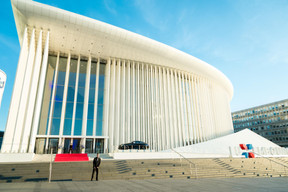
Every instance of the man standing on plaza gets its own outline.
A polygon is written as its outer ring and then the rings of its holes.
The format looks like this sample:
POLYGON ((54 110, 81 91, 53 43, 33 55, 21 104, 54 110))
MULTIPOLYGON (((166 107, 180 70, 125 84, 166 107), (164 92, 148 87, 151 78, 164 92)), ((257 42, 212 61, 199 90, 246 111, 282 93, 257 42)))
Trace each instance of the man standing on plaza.
POLYGON ((97 157, 94 158, 93 163, 93 169, 92 173, 91 182, 93 179, 94 173, 96 170, 96 181, 98 181, 98 169, 101 163, 101 158, 99 158, 99 153, 97 153, 97 157))

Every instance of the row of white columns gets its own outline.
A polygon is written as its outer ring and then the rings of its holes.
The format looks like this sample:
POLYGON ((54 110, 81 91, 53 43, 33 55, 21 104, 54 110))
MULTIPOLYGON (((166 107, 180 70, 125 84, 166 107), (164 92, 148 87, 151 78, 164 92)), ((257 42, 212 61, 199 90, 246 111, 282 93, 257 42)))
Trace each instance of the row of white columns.
MULTIPOLYGON (((134 140, 140 140, 148 143, 150 148, 158 151, 200 142, 233 132, 229 103, 229 98, 224 88, 204 77, 182 71, 140 62, 113 58, 108 58, 105 70, 104 102, 103 109, 103 137, 107 138, 104 143, 105 151, 111 152, 120 144, 130 142, 134 140)), ((49 46, 49 32, 47 32, 44 52, 42 48, 43 31, 39 31, 37 44, 35 39, 36 33, 33 28, 29 42, 27 29, 25 29, 18 65, 5 134, 1 152, 34 152, 35 140, 39 124, 42 101, 46 75, 49 46)), ((87 123, 90 78, 91 72, 91 56, 89 56, 87 64, 82 127, 82 144, 85 148, 85 142, 87 123)), ((59 133, 59 144, 64 145, 63 134, 70 69, 71 55, 68 54, 59 133)), ((57 83, 60 52, 57 57, 49 116, 47 139, 50 135, 57 83)), ((96 135, 100 57, 97 61, 94 112, 93 137, 96 135)), ((77 66, 71 134, 73 136, 75 125, 75 113, 76 109, 80 63, 80 56, 79 54, 77 66)), ((48 138, 45 145, 48 149, 48 138)))
POLYGON ((16 75, 9 112, 1 152, 11 152, 15 153, 24 152, 34 152, 35 138, 39 121, 39 116, 41 107, 42 97, 44 89, 45 78, 47 66, 49 39, 49 32, 47 32, 44 53, 42 50, 42 45, 43 33, 41 29, 38 35, 38 40, 36 44, 36 30, 32 28, 32 33, 29 41, 27 28, 25 28, 21 48, 16 75), (39 113, 34 114, 34 110, 39 113))
MULTIPOLYGON (((52 135, 55 138, 59 138, 59 146, 64 146, 64 138, 81 138, 82 152, 86 151, 85 150, 86 140, 87 127, 88 111, 88 107, 90 87, 91 67, 92 58, 90 55, 88 58, 88 63, 87 61, 85 84, 84 99, 83 112, 81 132, 81 136, 74 136, 75 125, 75 121, 77 102, 80 66, 81 56, 79 55, 78 57, 75 87, 74 98, 74 105, 72 114, 72 118, 71 135, 63 135, 67 100, 68 88, 69 79, 70 75, 71 60, 71 56, 72 55, 68 54, 66 69, 65 80, 62 105, 60 124, 59 131, 59 136, 55 135, 52 135)), ((49 118, 47 130, 47 137, 51 136, 51 129, 52 125, 55 100, 55 96, 57 87, 57 82, 59 67, 59 54, 58 52, 56 63, 55 71, 53 88, 52 92, 51 103, 49 114, 49 118)), ((104 136, 96 136, 97 115, 98 97, 99 78, 100 64, 100 58, 97 59, 96 70, 95 91, 93 123, 93 129, 92 134, 93 138, 107 138, 104 136)), ((49 146, 49 141, 47 138, 45 147, 46 146, 45 150, 47 151, 49 146)), ((58 153, 61 153, 62 148, 58 148, 58 153)))
POLYGON ((140 140, 148 143, 153 150, 161 150, 178 147, 201 142, 223 135, 233 132, 233 129, 231 120, 228 96, 224 89, 217 84, 203 77, 173 69, 169 69, 159 66, 133 61, 111 58, 109 58, 106 67, 105 78, 106 76, 104 106, 104 121, 103 128, 109 139, 104 146, 111 152, 116 149, 118 145, 136 140, 140 140))

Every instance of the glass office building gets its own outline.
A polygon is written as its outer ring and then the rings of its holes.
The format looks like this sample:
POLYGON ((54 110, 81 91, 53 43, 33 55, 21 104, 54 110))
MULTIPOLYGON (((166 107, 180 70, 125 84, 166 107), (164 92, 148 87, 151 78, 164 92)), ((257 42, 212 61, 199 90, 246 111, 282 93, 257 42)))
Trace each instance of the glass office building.
POLYGON ((237 132, 247 128, 254 132, 271 141, 282 147, 288 147, 288 132, 287 134, 288 128, 288 99, 275 102, 238 111, 233 112, 232 115, 233 123, 235 132, 237 132))
POLYGON ((2 149, 3 153, 51 153, 68 153, 71 145, 74 151, 79 153, 112 152, 121 144, 137 140, 143 141, 149 144, 150 148, 156 151, 195 144, 232 133, 233 129, 230 108, 230 101, 233 95, 233 88, 231 83, 225 75, 210 65, 192 56, 153 40, 102 22, 33 1, 13 0, 12 3, 21 49, 2 149))

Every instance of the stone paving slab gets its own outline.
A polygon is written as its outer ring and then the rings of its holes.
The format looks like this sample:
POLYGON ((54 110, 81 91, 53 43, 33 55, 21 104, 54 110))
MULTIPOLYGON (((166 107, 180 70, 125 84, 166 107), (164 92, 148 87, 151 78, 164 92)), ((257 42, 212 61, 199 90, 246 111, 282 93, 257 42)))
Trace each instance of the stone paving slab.
POLYGON ((288 192, 288 178, 281 177, 283 178, 226 178, 220 179, 220 178, 191 180, 187 179, 167 179, 145 180, 116 180, 94 181, 80 181, 74 182, 70 181, 66 182, 54 182, 50 183, 46 182, 37 182, 15 183, 4 183, 0 184, 0 191, 7 192, 55 192, 59 191, 64 192, 97 191, 108 192, 112 191, 115 192, 124 192, 128 191, 143 192, 159 191, 164 192, 181 191, 204 192, 208 191, 235 192, 288 192))

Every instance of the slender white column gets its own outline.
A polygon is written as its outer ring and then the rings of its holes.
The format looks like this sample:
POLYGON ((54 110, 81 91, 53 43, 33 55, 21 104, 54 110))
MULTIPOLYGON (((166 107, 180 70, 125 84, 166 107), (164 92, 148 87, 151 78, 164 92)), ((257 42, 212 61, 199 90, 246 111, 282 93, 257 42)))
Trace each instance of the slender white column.
POLYGON ((41 65, 42 53, 42 29, 39 34, 39 36, 37 44, 37 48, 36 52, 34 68, 32 77, 31 82, 31 87, 30 96, 28 99, 27 111, 26 115, 26 119, 24 127, 20 149, 20 152, 27 152, 29 138, 32 125, 32 120, 34 111, 36 96, 38 82, 39 78, 39 74, 41 65))
POLYGON ((138 115, 139 119, 138 122, 139 128, 138 126, 139 132, 139 140, 142 141, 143 141, 143 131, 142 116, 143 116, 142 109, 143 102, 142 98, 143 100, 142 89, 143 85, 142 78, 142 66, 141 68, 142 64, 140 62, 138 68, 139 68, 138 75, 138 79, 139 85, 138 89, 139 97, 138 95, 139 100, 138 101, 139 105, 137 106, 139 106, 138 111, 139 111, 138 115))
MULTIPOLYGON (((56 91, 56 87, 58 76, 59 60, 60 54, 58 51, 57 55, 56 66, 54 76, 53 87, 51 99, 50 104, 49 118, 47 130, 47 136, 50 136, 51 135, 50 132, 52 124, 52 119, 54 108, 55 97, 56 91)), ((47 138, 46 140, 45 151, 49 152, 47 151, 48 149, 48 142, 49 142, 47 138)))
POLYGON ((215 108, 214 102, 213 89, 213 85, 211 81, 209 79, 208 83, 209 91, 209 99, 211 110, 211 116, 213 127, 212 131, 213 133, 213 138, 216 138, 217 136, 217 132, 216 127, 217 127, 216 123, 216 119, 215 114, 216 113, 215 108))
POLYGON ((218 110, 216 113, 216 102, 215 87, 213 86, 217 86, 213 83, 210 84, 212 84, 211 87, 211 99, 213 110, 213 116, 215 128, 215 136, 218 137, 218 126, 219 128, 217 116, 218 110))
POLYGON ((150 105, 149 107, 150 103, 150 94, 149 96, 150 91, 149 76, 149 66, 150 65, 146 64, 146 75, 145 73, 146 79, 146 106, 147 114, 146 118, 147 120, 146 131, 145 136, 146 134, 146 139, 147 143, 150 143, 150 134, 149 136, 150 132, 149 130, 150 126, 150 105))
POLYGON ((163 88, 162 86, 163 98, 163 118, 164 122, 163 127, 164 127, 163 132, 164 130, 164 134, 163 136, 165 141, 164 148, 164 149, 168 149, 169 148, 168 144, 169 146, 169 136, 167 130, 168 125, 167 112, 168 111, 167 106, 166 95, 167 97, 166 88, 166 72, 165 68, 162 68, 162 82, 163 88))
POLYGON ((164 99, 163 97, 164 101, 164 105, 165 117, 165 128, 166 144, 165 149, 167 149, 171 147, 170 145, 171 143, 170 139, 169 122, 169 115, 167 96, 168 96, 167 89, 167 75, 166 70, 167 69, 163 68, 163 85, 164 85, 163 89, 164 95, 163 93, 164 99))
POLYGON ((180 110, 180 104, 179 95, 178 78, 177 72, 178 71, 174 70, 175 84, 175 88, 176 102, 177 116, 178 128, 177 126, 178 133, 179 145, 180 147, 183 146, 184 141, 183 140, 182 131, 181 126, 182 128, 182 122, 180 110))
POLYGON ((201 130, 200 117, 199 110, 198 105, 199 107, 198 101, 197 84, 197 80, 196 76, 193 76, 193 95, 194 103, 196 118, 197 119, 196 123, 197 139, 197 143, 201 142, 201 137, 200 128, 201 130))
POLYGON ((201 88, 200 81, 201 81, 200 77, 197 77, 196 80, 196 89, 197 105, 197 112, 199 115, 199 134, 200 142, 201 142, 205 141, 203 129, 204 129, 203 118, 203 114, 202 116, 203 111, 201 101, 201 88))
POLYGON ((200 85, 201 89, 200 94, 201 92, 201 97, 200 102, 201 100, 201 105, 203 120, 204 129, 203 129, 205 141, 206 141, 210 138, 206 137, 208 136, 208 122, 207 113, 206 106, 205 102, 206 102, 205 98, 204 85, 205 81, 204 78, 201 78, 201 83, 200 85))
MULTIPOLYGON (((30 139, 29 148, 29 153, 33 153, 34 151, 36 136, 40 120, 40 119, 42 104, 43 97, 45 84, 46 75, 48 60, 49 41, 49 30, 47 33, 45 45, 43 58, 42 63, 41 71, 39 81, 38 89, 37 94, 37 98, 35 108, 33 121, 30 139)), ((40 61, 41 63, 41 58, 40 61)))
POLYGON ((156 131, 155 129, 156 137, 157 140, 156 141, 157 143, 156 148, 159 152, 160 148, 160 139, 161 141, 160 134, 160 114, 159 105, 160 101, 159 96, 159 86, 158 75, 159 71, 157 66, 155 66, 155 100, 156 116, 156 131))
POLYGON ((199 92, 200 96, 199 98, 200 106, 201 112, 200 110, 201 115, 202 125, 202 129, 201 129, 203 134, 203 138, 205 142, 206 141, 206 137, 207 133, 206 128, 207 130, 207 124, 206 126, 207 122, 206 117, 205 110, 203 102, 204 98, 203 91, 203 82, 202 77, 200 77, 199 86, 199 92))
MULTIPOLYGON (((215 108, 214 99, 213 86, 214 86, 212 82, 209 79, 209 87, 210 85, 209 89, 210 105, 212 109, 212 118, 213 124, 214 138, 218 137, 217 136, 217 126, 216 121, 217 121, 215 113, 216 114, 217 112, 215 108)), ((230 105, 229 106, 230 108, 230 105)))
POLYGON ((111 103, 109 111, 109 120, 110 118, 109 125, 109 133, 108 131, 109 139, 109 152, 113 152, 114 148, 113 144, 114 144, 113 138, 114 134, 114 125, 115 107, 115 85, 116 65, 116 61, 114 58, 112 62, 111 72, 111 76, 110 93, 110 102, 108 103, 111 103))
POLYGON ((22 40, 23 39, 21 46, 20 56, 19 57, 17 71, 15 81, 13 89, 9 111, 5 132, 2 145, 1 150, 2 153, 7 152, 11 152, 13 138, 15 130, 15 126, 17 118, 17 114, 19 106, 21 93, 23 88, 22 86, 24 79, 24 75, 26 75, 22 72, 25 71, 26 67, 26 63, 28 55, 28 34, 26 26, 24 32, 22 40))
POLYGON ((26 69, 27 70, 23 71, 25 75, 24 80, 22 83, 22 87, 21 97, 19 105, 17 117, 17 121, 14 134, 12 148, 12 152, 20 152, 19 150, 21 137, 23 133, 24 130, 25 116, 27 108, 27 104, 29 96, 30 90, 32 72, 33 72, 34 61, 35 53, 35 29, 33 29, 30 41, 29 50, 27 59, 26 64, 26 69))
MULTIPOLYGON (((86 73, 85 89, 84 100, 83 118, 82 119, 82 136, 86 136, 87 130, 87 122, 88 108, 89 98, 90 82, 91 64, 91 55, 89 55, 87 66, 86 73)), ((82 145, 85 147, 82 149, 82 153, 85 153, 86 138, 84 137, 82 140, 82 145)))
MULTIPOLYGON (((105 79, 104 94, 104 98, 103 115, 103 126, 102 133, 103 131, 103 136, 108 136, 109 122, 109 109, 110 101, 109 103, 110 89, 110 73, 111 63, 111 59, 109 58, 106 65, 105 70, 105 79)), ((104 141, 104 152, 108 153, 108 141, 106 138, 104 141)), ((99 59, 100 61, 100 58, 99 59)), ((109 139, 110 141, 110 138, 109 139)))
POLYGON ((136 109, 135 100, 136 95, 135 90, 135 63, 133 60, 132 67, 132 125, 131 130, 132 128, 131 133, 131 140, 135 140, 136 136, 135 138, 135 120, 136 116, 135 114, 136 112, 135 107, 136 109))
POLYGON ((181 94, 183 95, 181 95, 183 110, 184 126, 185 140, 186 145, 189 144, 189 140, 188 127, 187 112, 186 105, 187 107, 186 102, 185 85, 185 78, 183 72, 181 72, 181 94))
MULTIPOLYGON (((100 75, 99 77, 100 65, 100 58, 97 59, 96 72, 96 76, 95 87, 94 104, 93 122, 93 136, 96 136, 97 122, 98 121, 97 116, 98 103, 99 81, 100 75)), ((105 82, 104 93, 104 101, 105 99, 106 83, 105 82)), ((106 68, 105 70, 105 79, 107 82, 107 78, 106 73, 107 69, 106 68)), ((103 116, 105 116, 104 109, 105 105, 103 108, 103 116)), ((104 129, 105 129, 103 124, 102 128, 103 126, 102 133, 104 129)), ((107 68, 108 67, 108 63, 106 67, 107 68)), ((106 136, 105 134, 102 135, 106 136)), ((95 146, 94 144, 93 146, 95 146)), ((104 117, 103 118, 104 120, 104 117)))
POLYGON ((170 69, 167 69, 167 91, 168 107, 168 114, 169 122, 168 120, 169 125, 169 129, 168 129, 170 137, 170 148, 174 148, 175 146, 174 136, 173 129, 173 122, 172 107, 171 90, 171 80, 170 69))
POLYGON ((120 92, 121 92, 121 108, 120 106, 121 112, 121 118, 122 116, 121 122, 122 126, 121 124, 120 139, 120 144, 123 144, 125 141, 125 133, 126 135, 125 127, 126 129, 125 124, 125 120, 126 116, 124 115, 126 115, 125 111, 127 110, 126 107, 125 98, 126 94, 125 85, 126 73, 125 71, 126 63, 124 59, 122 62, 122 80, 121 84, 122 82, 121 88, 122 88, 120 92))
MULTIPOLYGON (((61 117, 60 124, 59 135, 60 137, 59 142, 59 146, 62 145, 62 139, 64 127, 64 123, 65 117, 66 108, 67 100, 68 86, 70 71, 70 65, 71 55, 69 52, 68 56, 66 68, 65 80, 64 89, 62 105, 61 117)), ((60 147, 58 150, 58 153, 61 153, 62 151, 62 150, 60 147)))
POLYGON ((165 141, 166 143, 165 134, 165 129, 164 131, 165 126, 164 113, 163 91, 163 83, 162 79, 163 81, 162 74, 162 69, 163 68, 159 67, 159 95, 160 103, 159 101, 160 105, 160 111, 161 127, 161 150, 165 149, 165 141))
POLYGON ((171 80, 171 85, 172 105, 173 123, 172 121, 173 125, 173 135, 175 136, 173 136, 175 141, 174 146, 175 147, 179 147, 178 131, 177 122, 177 111, 175 102, 176 98, 175 82, 174 77, 175 79, 174 74, 174 72, 171 68, 170 72, 171 74, 170 78, 171 76, 170 82, 171 80))
POLYGON ((139 65, 140 65, 138 61, 137 64, 137 94, 136 92, 137 96, 137 121, 136 120, 137 124, 136 130, 137 136, 137 140, 140 140, 141 125, 140 122, 140 69, 139 65))
POLYGON ((121 71, 121 64, 120 60, 117 61, 116 72, 116 84, 115 91, 116 91, 115 95, 116 99, 115 97, 116 102, 115 105, 116 110, 114 114, 115 114, 115 128, 114 141, 114 146, 120 145, 119 144, 119 137, 120 119, 120 93, 121 71))
POLYGON ((191 117, 192 125, 192 129, 191 131, 193 135, 193 144, 195 144, 196 140, 196 127, 195 125, 196 121, 195 117, 195 113, 194 109, 195 109, 193 96, 194 92, 193 94, 192 81, 193 81, 190 73, 188 76, 189 81, 188 79, 189 89, 190 103, 191 117))
POLYGON ((142 72, 141 74, 142 78, 141 82, 142 86, 142 95, 141 93, 142 97, 142 116, 141 114, 142 120, 142 137, 143 141, 146 141, 145 136, 145 117, 146 117, 145 113, 146 115, 145 110, 146 102, 145 98, 146 100, 145 93, 145 76, 144 67, 144 63, 142 63, 141 68, 142 72))
POLYGON ((131 96, 131 89, 130 89, 131 87, 130 82, 131 76, 130 69, 131 71, 130 61, 128 61, 127 70, 127 103, 126 101, 127 105, 127 134, 126 132, 127 136, 126 142, 130 142, 131 134, 130 135, 131 131, 131 119, 130 108, 131 110, 130 106, 131 100, 130 94, 131 96))
POLYGON ((150 66, 151 74, 150 72, 151 77, 150 75, 151 81, 151 118, 152 116, 151 121, 151 126, 152 124, 151 129, 152 127, 151 132, 151 145, 152 149, 155 149, 155 144, 156 140, 155 135, 155 100, 154 102, 155 94, 154 96, 155 88, 155 78, 153 77, 154 75, 153 71, 153 67, 152 65, 150 66))
POLYGON ((75 83, 75 87, 74 100, 73 109, 72 120, 71 135, 74 135, 75 122, 76 110, 77 104, 78 88, 79 79, 80 65, 81 56, 80 55, 78 56, 77 67, 76 78, 75 83))
POLYGON ((186 135, 187 137, 185 130, 185 118, 184 120, 185 113, 183 105, 184 105, 183 102, 184 104, 183 97, 183 93, 182 78, 183 80, 182 73, 180 72, 178 72, 178 78, 179 92, 180 108, 181 123, 181 126, 182 134, 184 147, 187 143, 186 135))
POLYGON ((190 104, 189 89, 188 78, 186 72, 185 74, 185 79, 184 83, 186 91, 185 97, 186 103, 185 105, 186 109, 187 126, 188 134, 186 135, 190 137, 188 139, 189 141, 189 145, 190 143, 192 144, 193 137, 192 130, 191 112, 190 104))
POLYGON ((212 131, 213 127, 211 119, 212 115, 211 117, 211 111, 212 109, 210 107, 210 102, 208 88, 208 83, 206 78, 204 81, 204 88, 205 98, 205 102, 204 102, 206 106, 207 122, 208 126, 207 124, 208 135, 208 139, 212 139, 213 137, 212 131))

